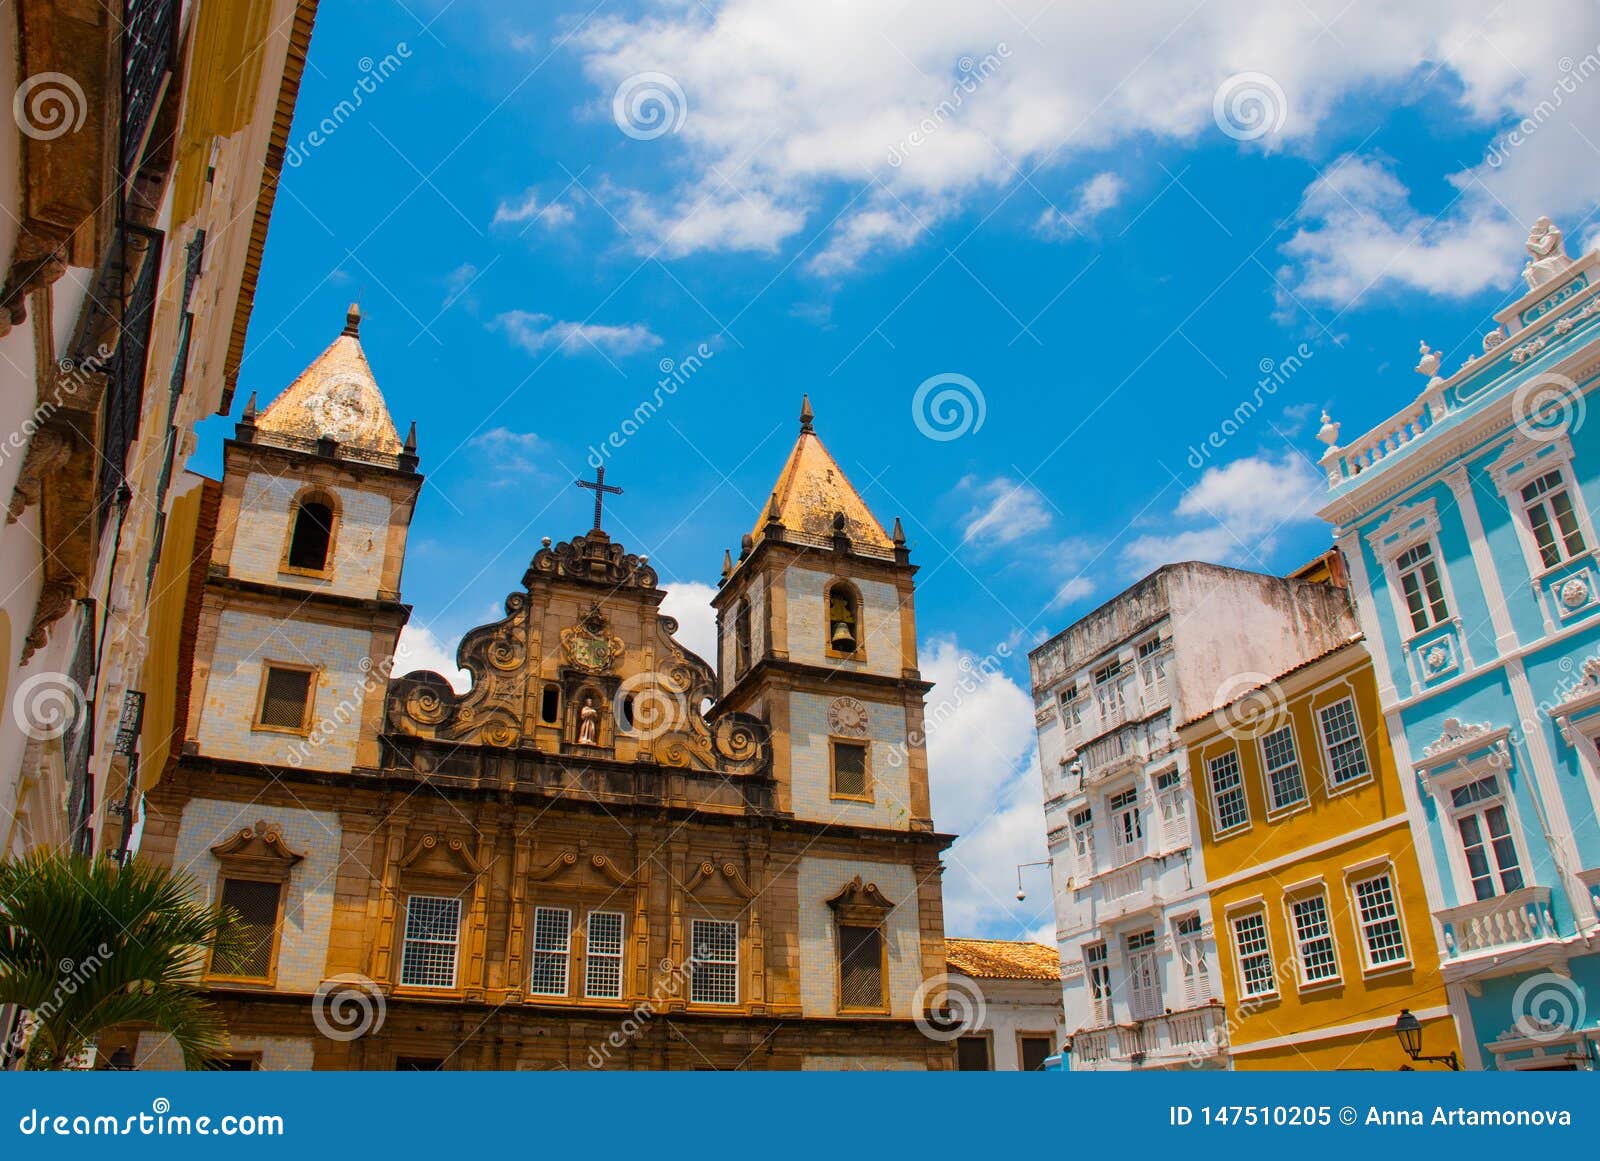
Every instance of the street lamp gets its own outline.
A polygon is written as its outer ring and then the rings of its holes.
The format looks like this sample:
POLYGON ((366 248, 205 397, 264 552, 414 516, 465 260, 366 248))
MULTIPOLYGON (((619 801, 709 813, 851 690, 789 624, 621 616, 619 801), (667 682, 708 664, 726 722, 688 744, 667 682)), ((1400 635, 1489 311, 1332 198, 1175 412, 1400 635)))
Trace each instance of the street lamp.
POLYGON ((1460 1065, 1456 1053, 1452 1051, 1446 1055, 1425 1055, 1421 1054, 1422 1040, 1422 1024, 1407 1008, 1402 1010, 1393 1027, 1403 1049, 1412 1061, 1443 1064, 1452 1071, 1460 1071, 1460 1065))
POLYGON ((1016 897, 1019 902, 1024 901, 1026 897, 1026 893, 1022 883, 1021 870, 1026 867, 1043 866, 1048 866, 1052 864, 1052 860, 1048 859, 1040 861, 1030 862, 1017 865, 1017 888, 1016 897))

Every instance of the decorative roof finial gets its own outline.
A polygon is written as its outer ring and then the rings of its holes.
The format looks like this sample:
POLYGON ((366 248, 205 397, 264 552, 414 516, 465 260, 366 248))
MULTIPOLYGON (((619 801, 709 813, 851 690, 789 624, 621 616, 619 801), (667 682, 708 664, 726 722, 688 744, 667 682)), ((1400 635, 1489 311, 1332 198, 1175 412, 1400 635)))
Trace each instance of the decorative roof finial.
POLYGON ((905 545, 906 539, 900 517, 896 516, 894 523, 892 537, 893 544, 897 547, 905 545))
POLYGON ((771 494, 767 515, 767 520, 768 524, 775 525, 781 524, 781 510, 777 492, 775 489, 771 494))
POLYGON ((733 564, 730 550, 725 548, 724 557, 722 564, 721 576, 724 581, 730 576, 733 569, 733 564))
POLYGON ((362 316, 359 303, 352 302, 347 310, 346 321, 342 334, 348 336, 359 337, 359 328, 362 316))
POLYGON ((1430 348, 1424 339, 1419 345, 1419 350, 1421 357, 1418 365, 1414 368, 1416 372, 1430 378, 1436 377, 1441 363, 1441 356, 1439 352, 1430 348))
POLYGON ((1317 434, 1316 438, 1327 446, 1331 451, 1336 447, 1339 436, 1340 424, 1333 421, 1327 411, 1323 411, 1321 417, 1321 427, 1317 434))
POLYGON ((1551 222, 1550 218, 1541 215, 1535 223, 1525 245, 1529 260, 1523 271, 1524 277, 1530 290, 1535 290, 1559 278, 1573 263, 1565 250, 1563 232, 1551 222))
POLYGON ((253 390, 248 399, 241 417, 241 423, 254 425, 257 415, 257 393, 253 390))
POLYGON ((410 424, 409 429, 404 443, 403 452, 415 454, 417 445, 417 434, 416 423, 413 419, 410 424))
POLYGON ((809 401, 809 394, 803 394, 802 405, 800 416, 800 431, 805 434, 813 431, 814 412, 809 401))

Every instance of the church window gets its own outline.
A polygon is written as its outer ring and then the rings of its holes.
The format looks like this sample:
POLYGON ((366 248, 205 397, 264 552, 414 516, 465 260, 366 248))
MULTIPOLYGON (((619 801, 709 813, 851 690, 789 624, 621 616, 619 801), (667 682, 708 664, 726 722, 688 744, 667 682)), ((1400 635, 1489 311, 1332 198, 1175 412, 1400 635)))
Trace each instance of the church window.
POLYGON ((271 663, 265 667, 257 719, 257 727, 303 732, 307 729, 311 700, 313 671, 307 668, 271 663))
POLYGON ((623 993, 623 914, 615 911, 592 911, 587 914, 585 992, 586 997, 618 999, 623 993))
POLYGON ((860 640, 859 631, 859 603, 852 588, 844 583, 836 583, 827 590, 828 627, 827 650, 831 655, 852 656, 857 654, 860 640))
POLYGON ((748 601, 741 599, 736 606, 735 617, 735 675, 739 676, 748 670, 751 663, 752 644, 750 607, 748 601))
POLYGON ((536 907, 534 919, 533 950, 529 990, 534 995, 565 996, 569 991, 568 976, 571 933, 571 911, 564 908, 536 907))
POLYGON ((413 895, 408 897, 400 980, 402 986, 449 988, 455 985, 461 906, 459 898, 413 895))
POLYGON ((546 684, 542 691, 540 707, 540 717, 542 724, 553 725, 559 723, 560 691, 558 686, 551 684, 546 684))
POLYGON ((223 908, 237 913, 241 922, 239 947, 214 953, 210 969, 211 975, 242 979, 266 980, 271 978, 283 883, 244 879, 223 878, 219 901, 223 908))
POLYGON ((868 752, 865 743, 834 740, 832 744, 832 796, 837 798, 870 799, 868 773, 868 752))
POLYGON ((334 510, 327 497, 319 493, 304 498, 296 506, 286 562, 290 569, 322 573, 328 568, 334 521, 334 510))
POLYGON ((633 694, 625 694, 620 703, 620 712, 623 729, 631 730, 634 726, 634 711, 635 703, 633 694))
POLYGON ((885 1006, 884 993, 884 944, 881 929, 877 927, 842 925, 838 928, 840 955, 840 1007, 846 1009, 881 1009, 885 1006))
POLYGON ((737 921, 696 919, 691 922, 690 1001, 694 1003, 717 1004, 736 1004, 738 1000, 739 935, 737 921))

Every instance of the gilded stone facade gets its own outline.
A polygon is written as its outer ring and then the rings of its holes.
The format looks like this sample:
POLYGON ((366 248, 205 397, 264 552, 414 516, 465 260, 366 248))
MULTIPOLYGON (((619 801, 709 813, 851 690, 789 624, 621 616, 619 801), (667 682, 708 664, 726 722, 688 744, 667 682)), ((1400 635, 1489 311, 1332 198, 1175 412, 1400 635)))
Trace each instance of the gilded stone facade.
MULTIPOLYGON (((537 547, 500 620, 468 632, 457 654, 473 681, 460 695, 435 672, 393 673, 395 641, 409 611, 398 595, 406 532, 419 487, 414 435, 399 444, 359 344, 359 318, 353 311, 344 334, 264 413, 251 406, 228 448, 212 561, 197 610, 187 743, 148 797, 143 858, 188 868, 210 898, 239 877, 283 882, 271 947, 245 976, 211 967, 210 988, 227 1015, 234 1054, 265 1068, 950 1068, 950 1045, 922 1034, 926 981, 945 971, 939 857, 951 838, 933 830, 920 731, 924 684, 916 668, 912 573, 903 538, 886 535, 816 437, 808 412, 759 537, 751 535, 716 599, 723 643, 716 668, 678 643, 655 570, 599 528, 537 547), (303 730, 271 725, 262 698, 271 664, 312 670, 303 730), (292 567, 289 547, 307 500, 334 511, 326 568, 292 567), (834 503, 838 521, 803 512, 785 500, 834 503), (242 870, 240 851, 253 842, 269 852, 242 870)), ((141 1042, 140 1057, 158 1065, 165 1049, 141 1042)))

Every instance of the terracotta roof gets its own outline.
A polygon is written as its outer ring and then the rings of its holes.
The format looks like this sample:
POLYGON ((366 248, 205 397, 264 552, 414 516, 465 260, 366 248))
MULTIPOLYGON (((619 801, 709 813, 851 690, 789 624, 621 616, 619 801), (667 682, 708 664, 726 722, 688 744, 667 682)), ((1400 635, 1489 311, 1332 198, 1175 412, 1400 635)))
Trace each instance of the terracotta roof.
POLYGON ((351 306, 344 331, 261 414, 255 423, 259 432, 314 439, 330 434, 343 444, 392 455, 402 452, 402 444, 358 338, 360 315, 357 307, 351 306))
POLYGON ((1033 942, 948 938, 945 942, 948 969, 976 978, 1023 979, 1056 981, 1060 979, 1060 961, 1057 949, 1033 942))
POLYGON ((760 542, 775 502, 779 519, 785 528, 823 538, 833 535, 835 513, 843 513, 846 532, 854 543, 886 551, 893 550, 893 542, 812 429, 812 415, 808 400, 803 403, 800 434, 777 481, 770 501, 763 506, 752 531, 752 542, 760 542))

